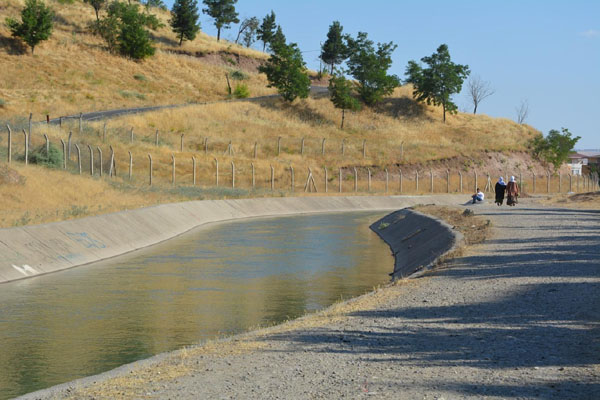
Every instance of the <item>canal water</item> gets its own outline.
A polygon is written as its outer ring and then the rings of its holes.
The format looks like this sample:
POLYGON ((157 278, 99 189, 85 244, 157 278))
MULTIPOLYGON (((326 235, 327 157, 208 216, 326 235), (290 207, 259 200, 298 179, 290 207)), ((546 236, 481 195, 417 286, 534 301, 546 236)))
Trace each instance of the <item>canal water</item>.
POLYGON ((109 370, 120 365, 219 336, 238 333, 259 325, 270 325, 326 307, 339 300, 357 296, 388 280, 393 268, 393 260, 388 247, 367 227, 384 214, 370 212, 301 216, 233 222, 197 230, 150 248, 110 260, 40 277, 0 285, 0 399, 8 398, 75 379, 109 370))

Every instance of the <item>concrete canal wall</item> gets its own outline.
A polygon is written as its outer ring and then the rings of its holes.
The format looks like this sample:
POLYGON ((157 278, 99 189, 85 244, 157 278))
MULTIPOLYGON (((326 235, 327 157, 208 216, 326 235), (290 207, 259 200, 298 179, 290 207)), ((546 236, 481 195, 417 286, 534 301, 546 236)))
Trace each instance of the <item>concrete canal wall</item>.
POLYGON ((321 213, 380 210, 396 210, 417 204, 430 203, 454 205, 460 203, 464 196, 349 196, 340 197, 261 198, 257 199, 219 200, 196 201, 161 205, 146 208, 41 225, 0 229, 0 283, 26 278, 79 266, 126 253, 170 239, 192 229, 205 224, 244 218, 321 213))

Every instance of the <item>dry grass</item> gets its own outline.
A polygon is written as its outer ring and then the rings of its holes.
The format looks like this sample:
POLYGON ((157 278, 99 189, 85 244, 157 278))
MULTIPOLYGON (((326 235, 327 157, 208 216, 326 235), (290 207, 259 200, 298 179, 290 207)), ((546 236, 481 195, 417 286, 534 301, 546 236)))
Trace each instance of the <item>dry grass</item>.
MULTIPOLYGON (((0 97, 5 103, 0 109, 0 118, 18 115, 25 116, 31 111, 39 121, 47 114, 53 117, 87 111, 146 105, 183 103, 222 99, 228 95, 224 73, 242 68, 243 57, 259 60, 266 59, 266 54, 222 41, 218 43, 210 36, 202 34, 195 40, 179 47, 168 25, 169 14, 157 9, 152 10, 166 26, 155 33, 157 44, 157 54, 143 62, 135 62, 119 56, 109 54, 100 39, 88 33, 88 24, 95 19, 92 7, 80 2, 65 5, 50 0, 50 5, 56 13, 54 33, 49 40, 38 45, 34 57, 17 41, 11 38, 9 30, 4 23, 0 24, 0 66, 3 72, 0 77, 0 97), (219 56, 210 58, 210 63, 202 62, 198 56, 212 53, 219 56)), ((273 93, 272 89, 266 89, 266 79, 256 73, 246 72, 248 79, 244 81, 253 96, 273 93)), ((18 18, 24 0, 7 0, 0 9, 0 21, 4 21, 7 16, 18 18)))
POLYGON ((593 209, 600 210, 600 192, 587 192, 585 193, 554 195, 541 200, 541 202, 545 204, 578 209, 593 209))
POLYGON ((464 214, 464 210, 447 207, 428 205, 414 207, 415 209, 423 213, 434 216, 443 220, 462 233, 466 245, 471 245, 481 243, 488 238, 491 232, 491 224, 489 220, 480 216, 473 215, 469 216, 464 214))

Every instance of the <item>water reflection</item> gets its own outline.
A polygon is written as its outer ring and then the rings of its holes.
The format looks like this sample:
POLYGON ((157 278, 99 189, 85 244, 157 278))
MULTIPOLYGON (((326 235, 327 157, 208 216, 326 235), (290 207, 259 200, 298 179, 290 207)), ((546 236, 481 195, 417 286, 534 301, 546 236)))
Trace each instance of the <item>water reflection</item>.
POLYGON ((197 231, 146 250, 113 260, 37 278, 0 285, 0 398, 7 398, 81 377, 105 371, 126 363, 223 334, 233 334, 261 324, 272 324, 327 306, 340 299, 358 295, 387 280, 393 264, 389 248, 367 227, 382 214, 354 213, 293 217, 237 222, 197 231))

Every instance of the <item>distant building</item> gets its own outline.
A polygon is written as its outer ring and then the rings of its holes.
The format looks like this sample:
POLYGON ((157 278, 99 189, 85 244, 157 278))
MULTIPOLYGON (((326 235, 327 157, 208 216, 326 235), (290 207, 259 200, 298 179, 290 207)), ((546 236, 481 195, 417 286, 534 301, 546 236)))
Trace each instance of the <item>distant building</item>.
POLYGON ((569 162, 567 165, 570 170, 572 175, 586 175, 590 173, 594 167, 596 171, 600 171, 600 150, 581 150, 576 152, 569 155, 569 162))

